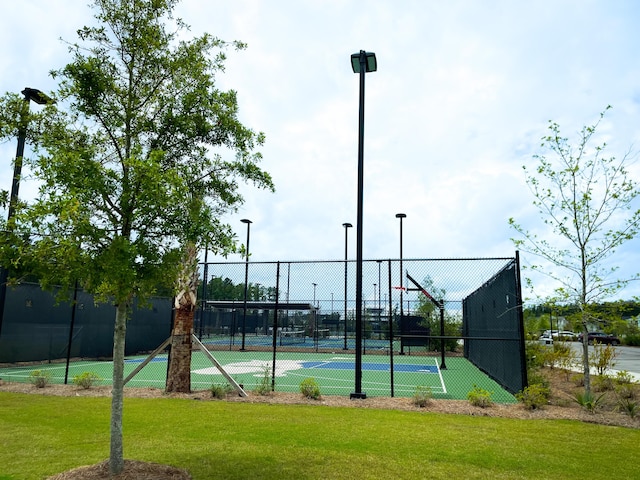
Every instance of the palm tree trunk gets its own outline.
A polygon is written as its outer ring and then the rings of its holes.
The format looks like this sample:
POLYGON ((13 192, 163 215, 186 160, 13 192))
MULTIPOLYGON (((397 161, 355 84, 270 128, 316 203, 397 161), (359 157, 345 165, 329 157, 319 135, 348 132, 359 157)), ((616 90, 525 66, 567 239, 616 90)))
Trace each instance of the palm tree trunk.
POLYGON ((170 361, 167 378, 166 391, 173 392, 190 393, 191 361, 192 342, 191 337, 194 321, 194 315, 196 307, 198 274, 197 269, 197 248, 193 244, 185 247, 184 256, 184 267, 178 280, 179 284, 178 294, 175 300, 175 307, 174 326, 172 332, 172 337, 170 361))

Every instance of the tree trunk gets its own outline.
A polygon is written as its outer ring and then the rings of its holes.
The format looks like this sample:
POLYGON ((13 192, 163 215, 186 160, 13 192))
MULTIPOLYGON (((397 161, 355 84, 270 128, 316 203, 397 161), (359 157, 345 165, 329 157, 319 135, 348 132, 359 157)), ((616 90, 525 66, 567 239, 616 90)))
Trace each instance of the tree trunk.
POLYGON ((116 315, 114 333, 113 362, 113 378, 111 412, 110 435, 110 447, 109 470, 112 475, 116 475, 122 472, 124 466, 123 443, 122 425, 123 421, 123 399, 124 377, 124 364, 127 310, 127 306, 124 302, 116 306, 116 315))
POLYGON ((172 333, 171 352, 171 356, 167 379, 166 392, 173 392, 190 393, 191 361, 192 342, 191 335, 193 329, 194 307, 186 302, 182 302, 176 307, 175 314, 174 327, 172 333))
POLYGON ((172 335, 170 362, 167 376, 166 391, 171 392, 190 393, 191 363, 191 357, 192 345, 191 336, 193 328, 197 297, 198 269, 197 248, 193 243, 184 248, 184 267, 178 280, 178 294, 175 300, 175 314, 172 335))

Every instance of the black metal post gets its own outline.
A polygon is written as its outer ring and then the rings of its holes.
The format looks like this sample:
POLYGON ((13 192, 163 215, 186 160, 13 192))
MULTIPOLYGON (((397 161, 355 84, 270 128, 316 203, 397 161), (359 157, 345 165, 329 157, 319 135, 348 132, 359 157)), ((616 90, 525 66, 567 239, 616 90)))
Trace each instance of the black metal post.
POLYGON ((351 393, 350 398, 362 399, 366 398, 366 393, 362 392, 362 352, 361 348, 362 342, 362 308, 363 280, 362 276, 363 270, 363 208, 364 158, 363 154, 364 144, 364 122, 365 76, 367 69, 367 58, 365 50, 359 51, 359 124, 358 147, 358 170, 357 217, 356 228, 357 232, 356 275, 355 336, 355 392, 351 393))
POLYGON ((388 307, 389 309, 388 320, 389 342, 390 368, 390 373, 391 397, 394 397, 394 354, 393 349, 394 337, 393 328, 392 295, 392 272, 391 259, 388 262, 388 275, 389 303, 388 307))
MULTIPOLYGON (((21 92, 24 96, 18 131, 18 138, 12 183, 8 208, 7 225, 7 230, 11 231, 13 228, 11 220, 13 219, 17 203, 20 183, 21 171, 23 163, 24 149, 26 140, 27 126, 30 100, 40 105, 53 102, 49 97, 39 90, 27 87, 21 92)), ((0 337, 1 335, 6 299, 6 293, 8 277, 8 269, 0 265, 0 337)))
POLYGON ((447 369, 445 361, 445 337, 444 339, 445 334, 444 307, 444 300, 440 300, 439 304, 440 312, 440 324, 441 346, 441 362, 440 369, 445 370, 447 369))
POLYGON ((239 350, 245 351, 245 337, 247 306, 248 282, 249 255, 250 230, 251 220, 247 219, 242 219, 241 222, 246 223, 247 227, 246 253, 245 272, 244 298, 243 311, 242 332, 241 349, 239 350))
POLYGON ((203 336, 204 330, 204 320, 206 308, 207 293, 208 281, 208 242, 205 246, 205 252, 203 274, 203 285, 201 307, 200 317, 199 332, 199 338, 201 341, 203 336))
POLYGON ((406 214, 402 213, 398 213, 395 217, 400 219, 400 317, 399 321, 401 341, 400 348, 400 355, 404 355, 404 342, 402 337, 403 333, 403 318, 404 314, 403 305, 403 293, 404 289, 403 284, 403 218, 406 218, 406 214))
POLYGON ((347 340, 347 280, 348 264, 347 260, 348 246, 348 228, 352 227, 352 223, 344 223, 342 224, 345 229, 345 251, 344 274, 344 345, 343 349, 346 350, 348 349, 347 340))
POLYGON ((78 284, 77 278, 75 281, 70 323, 69 330, 65 370, 64 385, 68 384, 68 377, 72 346, 73 336, 77 306, 78 284))
POLYGON ((275 298, 274 313, 272 339, 272 348, 273 352, 272 361, 272 369, 271 390, 275 392, 275 382, 276 360, 277 339, 278 319, 279 296, 280 280, 280 263, 278 260, 277 264, 276 277, 276 287, 275 298))

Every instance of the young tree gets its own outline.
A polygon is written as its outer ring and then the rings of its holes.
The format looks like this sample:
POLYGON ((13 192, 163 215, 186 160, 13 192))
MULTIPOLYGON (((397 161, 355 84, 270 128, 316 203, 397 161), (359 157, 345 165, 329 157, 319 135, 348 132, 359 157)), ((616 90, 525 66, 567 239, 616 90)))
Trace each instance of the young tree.
POLYGON ((532 268, 557 282, 556 297, 561 301, 576 305, 580 311, 579 322, 584 335, 583 344, 583 367, 586 391, 590 393, 590 370, 588 354, 587 333, 590 325, 600 320, 595 307, 597 303, 619 291, 638 275, 620 279, 615 274, 617 269, 607 262, 619 246, 637 236, 640 217, 640 210, 634 209, 634 202, 640 193, 636 182, 631 178, 627 169, 630 159, 629 152, 620 159, 605 155, 606 143, 592 145, 597 128, 609 106, 595 124, 581 129, 575 145, 560 134, 560 126, 554 122, 549 123, 549 133, 542 138, 542 146, 550 155, 534 155, 539 164, 533 172, 525 167, 527 183, 534 197, 534 202, 549 230, 550 239, 542 238, 524 228, 512 218, 508 222, 524 239, 514 239, 515 247, 534 254, 558 269, 554 270, 537 265, 532 268))
MULTIPOLYGON (((115 305, 110 470, 115 475, 124 467, 122 430, 123 381, 126 322, 134 297, 143 300, 169 283, 176 293, 176 332, 179 344, 191 331, 197 279, 197 252, 206 241, 210 251, 224 254, 236 248, 231 228, 218 220, 222 213, 235 210, 242 201, 237 180, 249 181, 261 188, 274 189, 269 175, 257 166, 262 157, 255 150, 264 142, 264 136, 243 126, 238 119, 236 92, 217 90, 214 80, 217 72, 223 71, 226 43, 207 34, 191 40, 183 39, 187 26, 172 15, 178 0, 93 0, 97 25, 79 29, 79 42, 70 45, 71 63, 51 74, 61 82, 55 97, 58 103, 32 120, 38 155, 30 162, 34 176, 41 184, 38 199, 17 211, 13 241, 30 238, 13 251, 13 264, 36 266, 44 286, 54 283, 69 287, 78 279, 84 288, 115 305)), ((175 345, 174 354, 180 358, 185 349, 175 345)), ((234 41, 234 48, 243 49, 244 45, 234 41)))

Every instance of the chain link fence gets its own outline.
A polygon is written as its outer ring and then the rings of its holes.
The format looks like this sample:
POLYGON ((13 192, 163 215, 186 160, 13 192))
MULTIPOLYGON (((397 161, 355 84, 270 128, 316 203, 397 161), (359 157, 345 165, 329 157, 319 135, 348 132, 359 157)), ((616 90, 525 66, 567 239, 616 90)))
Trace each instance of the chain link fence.
MULTIPOLYGON (((463 398, 475 386, 480 386, 506 401, 526 385, 526 375, 518 258, 363 260, 363 284, 361 345, 356 345, 355 261, 275 262, 232 262, 200 264, 199 306, 194 318, 194 333, 230 377, 249 390, 298 391, 302 379, 315 378, 324 394, 348 395, 354 390, 355 352, 360 347, 363 389, 369 396, 410 396, 420 387, 429 389, 436 398, 463 398)), ((5 311, 5 328, 0 339, 0 356, 4 364, 0 377, 27 380, 32 369, 51 365, 52 381, 66 380, 83 371, 96 371, 106 384, 110 382, 109 360, 113 329, 113 307, 103 306, 103 310, 89 309, 90 299, 83 297, 73 326, 71 305, 56 306, 50 301, 38 300, 38 311, 27 305, 36 292, 33 288, 27 295, 10 292, 12 307, 5 311), (31 365, 16 365, 22 361, 31 361, 31 365)), ((157 299, 148 313, 138 308, 128 326, 126 372, 137 371, 146 353, 160 345, 169 336, 171 320, 171 300, 157 299)), ((128 385, 164 388, 168 351, 162 351, 129 381, 128 385)), ((225 381, 219 370, 201 352, 194 352, 192 363, 192 389, 204 389, 225 381)))

